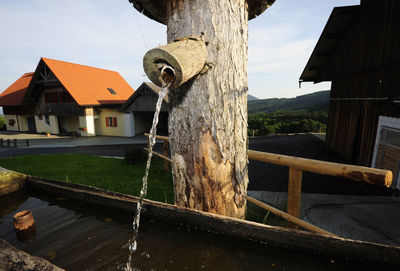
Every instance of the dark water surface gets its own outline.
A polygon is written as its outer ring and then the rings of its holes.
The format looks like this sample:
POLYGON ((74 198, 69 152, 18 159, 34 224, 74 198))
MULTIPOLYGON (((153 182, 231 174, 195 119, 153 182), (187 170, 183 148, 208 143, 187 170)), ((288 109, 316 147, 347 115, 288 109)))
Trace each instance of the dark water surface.
MULTIPOLYGON (((33 192, 28 194, 22 191, 0 198, 0 238, 33 255, 42 257, 67 270, 120 270, 126 263, 128 255, 126 244, 131 234, 131 223, 133 214, 116 210, 86 204, 78 201, 60 197, 54 197, 33 192), (32 210, 35 221, 36 234, 25 240, 19 239, 13 228, 13 215, 17 212, 26 209, 32 210)), ((139 248, 133 259, 134 266, 140 270, 304 270, 389 270, 390 267, 365 263, 355 263, 324 257, 275 248, 254 242, 231 238, 190 228, 183 225, 169 223, 144 216, 142 221, 138 238, 139 248)))

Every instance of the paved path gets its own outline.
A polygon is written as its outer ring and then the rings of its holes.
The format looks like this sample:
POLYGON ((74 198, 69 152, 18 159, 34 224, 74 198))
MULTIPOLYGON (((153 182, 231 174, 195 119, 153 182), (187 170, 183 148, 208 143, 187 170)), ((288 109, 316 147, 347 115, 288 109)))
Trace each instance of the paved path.
MULTIPOLYGON (((323 141, 319 138, 310 134, 299 134, 295 135, 278 135, 250 138, 249 145, 249 149, 260 151, 287 155, 346 164, 346 161, 336 153, 326 147, 323 141)), ((394 192, 387 188, 369 185, 365 183, 353 181, 348 179, 305 172, 303 173, 302 192, 307 193, 334 194, 363 195, 390 195, 394 192)), ((250 160, 249 163, 249 190, 283 192, 287 192, 288 180, 288 167, 264 163, 250 160)))
MULTIPOLYGON (((376 196, 359 196, 315 194, 302 194, 301 203, 301 219, 335 234, 341 237, 396 246, 400 246, 400 197, 376 196)), ((286 210, 287 206, 287 193, 279 192, 255 191, 248 191, 249 195, 282 210, 286 210)))

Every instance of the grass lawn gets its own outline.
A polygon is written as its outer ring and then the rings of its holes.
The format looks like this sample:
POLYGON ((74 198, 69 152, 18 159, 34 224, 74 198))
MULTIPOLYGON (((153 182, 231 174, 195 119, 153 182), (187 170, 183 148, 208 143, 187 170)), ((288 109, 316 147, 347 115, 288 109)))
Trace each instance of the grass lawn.
MULTIPOLYGON (((122 159, 106 158, 92 155, 78 154, 50 154, 48 155, 30 155, 5 158, 0 158, 0 166, 15 171, 35 176, 53 180, 57 180, 88 185, 108 190, 138 196, 142 187, 142 180, 145 168, 145 162, 129 165, 122 159)), ((174 202, 173 185, 171 173, 166 173, 163 167, 163 160, 153 156, 148 181, 148 189, 146 198, 158 201, 172 203, 174 202)))

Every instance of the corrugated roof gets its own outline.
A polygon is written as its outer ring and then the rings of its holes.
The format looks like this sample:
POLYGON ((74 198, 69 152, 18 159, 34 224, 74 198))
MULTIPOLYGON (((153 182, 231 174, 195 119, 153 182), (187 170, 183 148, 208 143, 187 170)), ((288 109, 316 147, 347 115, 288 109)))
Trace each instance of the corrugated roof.
POLYGON ((332 12, 324 29, 315 47, 311 56, 300 77, 300 81, 317 83, 323 81, 328 81, 332 78, 320 78, 320 72, 322 68, 326 63, 328 59, 332 56, 337 45, 347 28, 354 16, 358 11, 360 7, 359 5, 353 6, 335 7, 332 12))
POLYGON ((32 72, 30 73, 26 73, 23 75, 11 85, 2 93, 0 95, 0 106, 17 106, 21 105, 27 91, 27 89, 31 81, 32 77, 34 73, 32 72))
POLYGON ((118 72, 98 68, 51 59, 45 58, 41 58, 79 105, 90 105, 113 104, 122 104, 134 93, 134 89, 126 82, 118 72), (107 89, 110 88, 114 90, 116 94, 113 94, 107 89))

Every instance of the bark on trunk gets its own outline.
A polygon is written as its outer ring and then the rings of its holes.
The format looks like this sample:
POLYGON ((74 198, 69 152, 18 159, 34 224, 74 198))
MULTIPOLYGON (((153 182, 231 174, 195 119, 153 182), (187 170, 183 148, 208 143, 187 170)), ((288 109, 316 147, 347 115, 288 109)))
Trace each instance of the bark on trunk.
POLYGON ((169 118, 169 132, 173 165, 173 172, 175 192, 175 203, 181 206, 244 219, 245 213, 248 178, 247 167, 247 60, 248 34, 248 9, 246 0, 231 1, 227 0, 190 0, 171 0, 167 10, 169 17, 167 26, 168 42, 187 36, 202 36, 206 43, 208 57, 207 61, 211 67, 208 71, 176 89, 170 90, 169 97, 171 108, 169 118))

